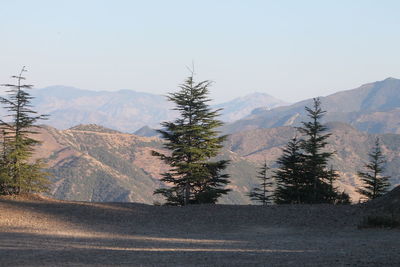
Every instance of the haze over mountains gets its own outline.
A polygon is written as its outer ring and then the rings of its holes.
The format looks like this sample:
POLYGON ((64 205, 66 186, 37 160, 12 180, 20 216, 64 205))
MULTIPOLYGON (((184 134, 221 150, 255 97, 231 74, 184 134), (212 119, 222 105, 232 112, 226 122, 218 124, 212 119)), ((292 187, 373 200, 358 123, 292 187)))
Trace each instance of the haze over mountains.
MULTIPOLYGON (((55 86, 32 91, 35 97, 33 104, 40 113, 50 114, 50 119, 44 123, 59 129, 66 129, 79 124, 96 124, 124 132, 135 133, 146 136, 155 134, 152 129, 160 127, 160 122, 174 119, 177 115, 169 101, 163 96, 129 90, 122 90, 113 92, 84 90, 70 87, 55 86)), ((388 78, 384 80, 366 84, 354 89, 340 92, 321 98, 322 105, 328 112, 325 121, 339 121, 348 123, 359 130, 371 133, 400 133, 400 79, 388 78)), ((298 126, 300 122, 306 119, 305 115, 304 106, 312 104, 312 98, 289 105, 285 102, 263 93, 254 93, 223 103, 214 105, 213 108, 223 108, 221 119, 229 124, 223 126, 223 131, 227 133, 260 128, 271 128, 283 126, 298 126)))
MULTIPOLYGON (((44 123, 59 129, 66 129, 79 124, 97 124, 120 131, 133 133, 142 127, 146 126, 158 129, 160 122, 174 119, 178 115, 173 109, 173 105, 167 101, 165 96, 133 91, 134 90, 104 91, 93 91, 63 86, 54 86, 32 91, 35 97, 33 104, 39 113, 50 115, 49 120, 44 123)), ((241 98, 239 98, 220 104, 214 106, 214 108, 223 108, 221 119, 226 122, 231 122, 249 115, 254 108, 269 109, 288 104, 285 102, 263 93, 253 93, 241 98)))
POLYGON ((284 106, 290 104, 264 93, 253 93, 242 97, 233 99, 233 100, 219 104, 213 106, 213 108, 222 109, 221 113, 222 113, 221 119, 225 122, 232 122, 240 119, 248 115, 250 115, 253 110, 257 108, 261 110, 270 110, 277 107, 284 106))
MULTIPOLYGON (((358 88, 346 91, 342 91, 325 97, 320 97, 323 109, 327 110, 327 114, 324 118, 325 122, 334 121, 338 121, 348 123, 361 131, 365 131, 371 133, 400 133, 400 79, 388 78, 384 80, 366 84, 358 88)), ((299 126, 300 122, 307 119, 305 113, 304 106, 312 106, 312 99, 308 99, 288 106, 276 108, 271 110, 254 110, 252 114, 242 119, 227 125, 223 128, 226 133, 233 133, 239 131, 262 128, 272 128, 282 126, 299 126)))

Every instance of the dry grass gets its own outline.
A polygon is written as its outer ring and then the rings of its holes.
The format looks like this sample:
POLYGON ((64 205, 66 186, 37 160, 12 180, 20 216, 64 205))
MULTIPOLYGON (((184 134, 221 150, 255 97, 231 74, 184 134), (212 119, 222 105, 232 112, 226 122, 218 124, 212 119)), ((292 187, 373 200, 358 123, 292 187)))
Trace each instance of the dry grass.
POLYGON ((398 266, 400 262, 400 232, 396 230, 381 230, 377 229, 357 230, 357 225, 365 212, 363 206, 349 206, 307 205, 270 207, 218 205, 213 206, 173 207, 160 207, 129 203, 94 203, 61 201, 35 196, 25 196, 21 198, 0 198, 0 253, 1 265, 8 266, 106 266, 115 265, 138 266, 327 266, 398 266))

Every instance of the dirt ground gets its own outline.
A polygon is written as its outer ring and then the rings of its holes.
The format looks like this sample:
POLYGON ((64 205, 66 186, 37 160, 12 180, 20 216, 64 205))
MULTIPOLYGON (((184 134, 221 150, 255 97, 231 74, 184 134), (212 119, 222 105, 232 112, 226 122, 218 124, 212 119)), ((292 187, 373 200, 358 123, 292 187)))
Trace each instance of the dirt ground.
POLYGON ((370 229, 358 230, 357 225, 366 212, 365 206, 297 205, 263 207, 256 206, 212 205, 181 207, 152 206, 132 203, 93 203, 60 201, 48 199, 19 199, 1 198, 0 203, 0 266, 108 266, 112 265, 141 266, 400 266, 400 230, 370 229))

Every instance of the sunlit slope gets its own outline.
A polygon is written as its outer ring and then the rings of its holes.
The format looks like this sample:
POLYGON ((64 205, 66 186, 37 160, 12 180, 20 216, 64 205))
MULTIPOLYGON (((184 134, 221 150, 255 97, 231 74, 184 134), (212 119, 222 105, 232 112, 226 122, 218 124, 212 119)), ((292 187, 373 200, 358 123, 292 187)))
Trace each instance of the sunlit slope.
MULTIPOLYGON (((154 190, 164 185, 159 181, 161 173, 169 170, 159 159, 150 155, 152 150, 167 152, 163 149, 161 140, 154 137, 141 137, 131 134, 122 133, 95 125, 82 125, 66 130, 57 130, 51 127, 44 127, 38 137, 44 142, 37 150, 37 157, 44 157, 50 170, 54 175, 51 195, 57 198, 71 200, 100 201, 130 201, 146 203, 151 203, 161 200, 153 195, 154 190)), ((269 129, 260 129, 232 134, 226 142, 224 148, 218 158, 230 160, 230 164, 226 172, 231 175, 229 187, 233 190, 221 199, 220 203, 250 204, 249 199, 246 195, 252 186, 257 184, 256 176, 259 167, 265 161, 273 168, 277 167, 275 163, 277 158, 281 155, 281 148, 296 134, 294 128, 288 126, 269 129)), ((331 164, 339 170, 340 178, 337 185, 351 195, 354 201, 358 200, 356 189, 360 182, 356 174, 367 160, 367 153, 377 136, 361 132, 349 125, 341 123, 328 123, 333 134, 329 139, 329 151, 336 151, 331 164)), ((379 135, 384 153, 387 157, 387 174, 392 176, 391 182, 394 185, 399 183, 398 167, 400 163, 400 135, 394 134, 379 135)))

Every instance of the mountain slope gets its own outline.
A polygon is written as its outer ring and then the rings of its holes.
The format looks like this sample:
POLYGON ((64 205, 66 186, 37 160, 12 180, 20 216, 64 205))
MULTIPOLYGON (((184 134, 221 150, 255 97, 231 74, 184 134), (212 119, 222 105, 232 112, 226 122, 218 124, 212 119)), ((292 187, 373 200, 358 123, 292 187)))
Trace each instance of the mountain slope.
MULTIPOLYGON (((161 173, 167 171, 167 167, 159 160, 151 155, 152 150, 164 151, 161 140, 157 138, 148 138, 119 132, 95 125, 81 125, 65 130, 60 130, 47 126, 43 128, 37 138, 43 142, 36 152, 36 156, 46 159, 49 170, 53 175, 52 179, 54 183, 50 194, 58 199, 93 201, 129 201, 146 203, 161 200, 153 195, 153 191, 163 185, 159 180, 161 173)), ((250 203, 245 195, 250 185, 254 184, 256 172, 254 164, 241 158, 234 153, 224 150, 219 157, 231 160, 233 164, 226 170, 233 174, 231 188, 236 189, 233 193, 223 199, 221 203, 250 203)))
POLYGON ((160 142, 150 138, 139 137, 132 135, 120 133, 99 127, 81 125, 68 130, 60 131, 50 127, 42 129, 38 139, 42 140, 43 144, 38 148, 37 157, 46 158, 50 171, 55 175, 52 179, 54 183, 51 194, 57 198, 71 200, 102 201, 122 201, 149 202, 152 194, 152 188, 158 187, 158 181, 135 164, 144 147, 148 149, 157 149, 160 142))
MULTIPOLYGON (((324 119, 326 121, 339 121, 351 124, 358 129, 372 133, 400 133, 400 79, 389 78, 382 81, 366 84, 358 88, 346 91, 339 92, 325 97, 320 97, 324 109, 328 111, 324 119)), ((259 128, 271 128, 283 126, 298 126, 300 122, 307 119, 305 113, 304 106, 312 106, 312 98, 289 106, 280 107, 270 110, 259 110, 247 117, 223 127, 223 130, 228 133, 259 128)))
MULTIPOLYGON (((164 151, 161 140, 154 137, 141 137, 131 134, 121 133, 95 125, 82 125, 61 131, 48 126, 44 127, 38 137, 43 143, 37 150, 36 156, 46 159, 50 171, 54 174, 51 194, 57 198, 71 200, 100 201, 130 201, 148 203, 162 200, 152 195, 153 191, 163 185, 159 180, 161 174, 169 169, 161 161, 151 155, 151 150, 164 151)), ((259 129, 232 134, 218 158, 232 161, 227 170, 231 177, 231 183, 229 187, 234 190, 221 199, 220 203, 239 204, 250 204, 249 198, 245 195, 252 187, 258 183, 256 177, 258 169, 265 160, 270 167, 276 167, 275 161, 281 154, 281 149, 295 133, 295 128, 286 126, 270 129, 259 129)), ((368 159, 367 154, 377 135, 372 135, 360 132, 351 126, 341 123, 329 123, 333 134, 329 140, 330 144, 329 149, 336 152, 332 163, 339 171, 341 178, 337 185, 350 194, 354 201, 358 201, 359 195, 354 191, 360 183, 356 173, 368 159)), ((400 163, 400 135, 394 134, 379 135, 383 145, 383 151, 388 160, 387 167, 387 174, 392 175, 392 185, 400 184, 400 180, 397 174, 400 163)))
MULTIPOLYGON (((382 150, 387 159, 386 174, 392 176, 391 181, 392 186, 398 185, 400 181, 398 173, 400 162, 400 135, 396 134, 383 134, 377 135, 361 132, 347 124, 336 122, 326 124, 332 133, 332 135, 328 140, 328 150, 335 151, 333 158, 330 163, 339 171, 340 177, 338 184, 339 187, 349 193, 354 201, 358 201, 359 195, 355 189, 362 184, 357 176, 357 172, 363 168, 364 163, 368 162, 368 155, 369 151, 374 144, 376 137, 380 138, 382 145, 382 150)), ((298 134, 294 127, 285 126, 281 127, 268 129, 261 129, 239 132, 231 135, 229 141, 226 145, 226 149, 230 150, 247 160, 260 164, 265 160, 273 168, 277 167, 275 161, 281 154, 281 148, 287 143, 289 139, 298 134)))

